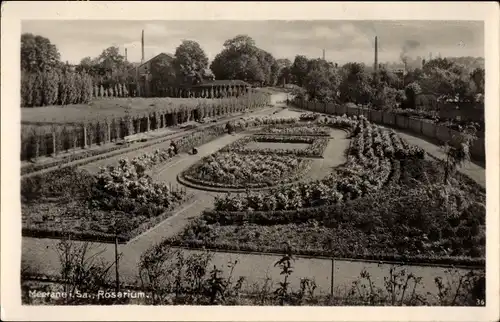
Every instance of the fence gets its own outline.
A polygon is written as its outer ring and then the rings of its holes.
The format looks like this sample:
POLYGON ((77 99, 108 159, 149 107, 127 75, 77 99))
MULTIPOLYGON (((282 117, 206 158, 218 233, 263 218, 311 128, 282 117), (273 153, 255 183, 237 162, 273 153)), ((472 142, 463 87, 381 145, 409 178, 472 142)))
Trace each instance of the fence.
POLYGON ((207 117, 216 117, 242 111, 248 108, 252 109, 270 104, 270 95, 262 94, 255 94, 224 102, 220 105, 212 104, 203 104, 192 107, 185 107, 172 110, 161 110, 139 116, 128 116, 83 123, 54 124, 36 123, 31 122, 22 124, 21 139, 21 160, 32 160, 44 156, 55 156, 60 153, 85 149, 95 145, 101 145, 112 142, 119 142, 127 136, 177 125, 192 120, 197 120, 207 117))
MULTIPOLYGON (((436 124, 429 120, 424 120, 410 117, 391 112, 385 112, 358 107, 341 105, 330 103, 324 103, 295 99, 294 103, 299 107, 310 111, 334 115, 341 115, 345 114, 349 116, 357 115, 358 116, 363 115, 371 122, 407 130, 416 134, 421 135, 430 139, 436 140, 441 143, 448 142, 453 145, 453 139, 461 133, 446 126, 436 124)), ((485 137, 479 137, 474 142, 470 149, 471 156, 476 159, 483 161, 485 160, 485 137)))

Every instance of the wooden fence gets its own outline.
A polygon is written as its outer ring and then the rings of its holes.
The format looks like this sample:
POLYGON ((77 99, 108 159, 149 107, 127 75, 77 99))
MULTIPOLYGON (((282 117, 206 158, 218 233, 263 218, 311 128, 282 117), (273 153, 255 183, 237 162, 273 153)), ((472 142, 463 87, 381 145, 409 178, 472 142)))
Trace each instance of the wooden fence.
MULTIPOLYGON (((295 99, 294 104, 303 109, 315 112, 333 115, 341 115, 345 114, 349 116, 359 115, 363 115, 371 122, 386 125, 391 127, 400 128, 442 143, 447 142, 454 145, 453 139, 461 133, 446 126, 436 124, 429 120, 418 119, 391 112, 387 112, 337 104, 308 101, 299 99, 295 99)), ((471 156, 480 161, 485 161, 485 138, 480 136, 473 144, 470 149, 471 156)))

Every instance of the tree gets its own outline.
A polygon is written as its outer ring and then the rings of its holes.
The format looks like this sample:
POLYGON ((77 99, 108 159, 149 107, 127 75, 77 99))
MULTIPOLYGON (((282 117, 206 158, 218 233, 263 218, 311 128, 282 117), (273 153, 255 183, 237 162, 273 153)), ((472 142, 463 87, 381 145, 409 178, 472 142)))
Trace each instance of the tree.
POLYGON ((471 73, 470 76, 476 87, 477 93, 480 94, 484 94, 485 90, 485 72, 484 68, 483 68, 477 67, 479 68, 475 68, 471 73))
POLYGON ((293 64, 291 67, 291 74, 293 77, 296 85, 303 86, 304 79, 308 72, 308 60, 305 56, 299 55, 297 55, 294 60, 293 64))
POLYGON ((341 79, 340 75, 334 67, 334 65, 321 59, 318 59, 309 61, 309 70, 303 81, 303 87, 305 88, 311 99, 315 99, 321 101, 335 101, 338 99, 337 94, 341 79))
POLYGON ((250 37, 246 35, 239 35, 224 42, 224 48, 215 58, 210 66, 210 68, 217 79, 240 79, 255 82, 270 84, 274 84, 277 78, 279 67, 274 58, 271 54, 255 46, 254 40, 250 37))
POLYGON ((415 109, 416 105, 416 99, 417 95, 421 93, 421 88, 419 84, 415 82, 408 84, 405 88, 405 97, 406 95, 405 107, 408 108, 415 109))
POLYGON ((151 84, 152 86, 152 92, 158 94, 156 95, 161 95, 166 88, 177 82, 176 81, 176 74, 175 70, 172 65, 173 63, 171 59, 167 56, 161 56, 151 62, 151 71, 150 69, 152 80, 151 84))
POLYGON ((423 67, 423 72, 427 74, 436 68, 440 69, 447 70, 451 69, 454 65, 454 63, 450 60, 446 58, 434 58, 436 59, 429 60, 423 67))
POLYGON ((238 35, 233 38, 225 41, 224 43, 224 47, 229 50, 237 52, 241 52, 250 53, 255 52, 257 47, 255 42, 250 36, 246 35, 238 35))
POLYGON ((32 72, 44 71, 56 68, 60 65, 60 54, 55 45, 51 43, 49 39, 41 36, 36 36, 30 33, 25 33, 21 35, 21 68, 23 71, 32 72))
POLYGON ((371 101, 373 93, 373 89, 370 85, 370 81, 368 75, 364 69, 364 65, 357 63, 346 63, 342 68, 343 78, 341 83, 339 87, 341 101, 346 103, 348 102, 352 102, 356 104, 367 104, 371 101))
POLYGON ((119 48, 115 46, 111 46, 102 51, 102 52, 97 58, 84 57, 76 67, 76 71, 83 73, 88 73, 96 84, 105 86, 106 87, 113 86, 118 83, 126 83, 128 80, 128 76, 129 70, 133 67, 132 64, 126 61, 124 56, 120 53, 119 48))
POLYGON ((440 67, 435 67, 426 71, 421 81, 422 88, 427 92, 430 92, 443 99, 448 99, 460 102, 467 102, 474 101, 477 90, 474 82, 467 71, 467 69, 460 65, 453 64, 449 64, 447 70, 440 67))
POLYGON ((473 127, 468 127, 454 137, 454 143, 453 145, 446 143, 443 148, 447 159, 444 160, 444 169, 445 173, 444 178, 444 183, 447 184, 449 183, 449 178, 450 174, 454 174, 457 170, 459 168, 467 162, 470 161, 470 148, 474 142, 477 138, 477 130, 473 127))
POLYGON ((278 84, 287 84, 291 82, 291 68, 292 64, 290 60, 288 59, 277 59, 276 62, 279 68, 278 73, 278 78, 277 80, 278 84))
POLYGON ((207 56, 201 47, 197 42, 190 40, 184 40, 177 48, 175 54, 174 66, 175 66, 177 75, 182 79, 186 79, 186 77, 194 74, 202 76, 201 75, 208 65, 208 58, 207 56))
POLYGON ((401 82, 397 75, 395 75, 392 71, 388 70, 385 68, 381 68, 378 73, 378 79, 380 83, 385 85, 386 86, 394 88, 398 88, 401 82))
POLYGON ((380 87, 376 89, 373 100, 373 106, 378 109, 390 109, 397 108, 400 104, 406 100, 405 92, 402 90, 398 90, 395 88, 385 85, 380 85, 380 87))
POLYGON ((76 71, 81 72, 85 72, 91 74, 97 74, 98 72, 98 62, 96 58, 86 57, 84 57, 76 67, 76 71))

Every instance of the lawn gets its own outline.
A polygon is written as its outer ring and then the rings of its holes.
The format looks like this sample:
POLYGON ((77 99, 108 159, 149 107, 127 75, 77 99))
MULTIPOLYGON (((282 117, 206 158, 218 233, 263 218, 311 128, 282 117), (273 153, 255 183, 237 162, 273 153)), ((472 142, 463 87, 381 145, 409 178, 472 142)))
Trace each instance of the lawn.
POLYGON ((110 99, 101 99, 95 100, 88 104, 78 104, 63 106, 52 106, 32 108, 21 108, 21 122, 28 122, 68 123, 100 120, 107 118, 123 117, 128 113, 133 116, 161 110, 165 110, 177 108, 182 106, 189 107, 194 107, 202 103, 209 104, 219 103, 221 100, 185 98, 114 98, 110 99))

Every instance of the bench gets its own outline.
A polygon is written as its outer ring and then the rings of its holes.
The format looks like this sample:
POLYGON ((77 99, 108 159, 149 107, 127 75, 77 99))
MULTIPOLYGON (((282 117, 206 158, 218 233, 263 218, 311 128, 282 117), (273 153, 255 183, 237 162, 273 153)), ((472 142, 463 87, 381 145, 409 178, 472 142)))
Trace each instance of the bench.
POLYGON ((137 134, 126 136, 124 139, 125 143, 142 142, 147 141, 148 137, 145 133, 137 133, 137 134))

